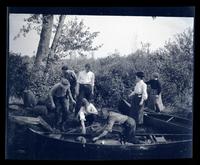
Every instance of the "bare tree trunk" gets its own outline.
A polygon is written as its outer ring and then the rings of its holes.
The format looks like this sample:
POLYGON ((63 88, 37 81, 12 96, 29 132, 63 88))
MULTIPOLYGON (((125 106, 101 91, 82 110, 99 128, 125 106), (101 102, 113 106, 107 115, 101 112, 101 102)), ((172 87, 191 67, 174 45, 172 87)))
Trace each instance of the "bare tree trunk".
POLYGON ((37 69, 35 68, 40 68, 42 64, 42 60, 46 57, 49 52, 49 45, 52 31, 53 23, 53 15, 45 15, 44 13, 43 17, 43 21, 41 33, 40 35, 40 39, 36 55, 36 58, 34 64, 34 68, 37 69))
POLYGON ((64 22, 66 16, 65 15, 61 15, 59 18, 59 22, 57 27, 55 35, 52 43, 51 48, 48 54, 46 65, 44 73, 44 77, 45 79, 49 78, 47 76, 48 71, 51 67, 53 59, 54 59, 54 55, 58 42, 59 39, 61 34, 62 29, 64 22))

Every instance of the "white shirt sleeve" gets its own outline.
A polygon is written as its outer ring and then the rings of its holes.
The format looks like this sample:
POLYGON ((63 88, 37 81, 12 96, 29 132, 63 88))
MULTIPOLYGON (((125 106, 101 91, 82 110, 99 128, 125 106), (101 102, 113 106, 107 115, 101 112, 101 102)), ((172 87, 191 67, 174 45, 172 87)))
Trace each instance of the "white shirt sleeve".
POLYGON ((145 84, 143 84, 142 89, 142 96, 143 100, 147 100, 148 96, 147 91, 147 85, 145 84))
POLYGON ((82 74, 81 71, 78 73, 77 82, 80 83, 81 75, 82 74))
POLYGON ((95 76, 93 72, 92 71, 91 80, 91 85, 94 86, 95 80, 95 76))
POLYGON ((82 121, 86 121, 86 120, 85 116, 84 111, 82 106, 79 112, 79 116, 81 121, 84 120, 82 121))
POLYGON ((94 114, 98 114, 98 112, 94 105, 90 103, 90 113, 94 114))

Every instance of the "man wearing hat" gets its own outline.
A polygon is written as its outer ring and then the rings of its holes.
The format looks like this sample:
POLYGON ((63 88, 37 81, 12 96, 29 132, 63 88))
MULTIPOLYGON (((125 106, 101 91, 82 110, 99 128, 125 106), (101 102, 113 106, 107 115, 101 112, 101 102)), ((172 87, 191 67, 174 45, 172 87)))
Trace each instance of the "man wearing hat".
POLYGON ((69 114, 69 98, 72 102, 72 103, 76 104, 76 102, 73 98, 71 94, 70 88, 70 84, 68 80, 64 78, 62 78, 60 82, 54 85, 49 92, 49 97, 51 104, 51 108, 55 110, 55 120, 54 127, 56 127, 56 129, 59 129, 64 131, 64 128, 65 122, 69 114))
POLYGON ((130 116, 135 119, 137 124, 139 125, 143 124, 143 117, 144 101, 148 99, 147 90, 147 85, 143 82, 144 74, 143 72, 137 72, 136 75, 136 84, 134 88, 134 91, 128 96, 131 97, 131 107, 130 116))

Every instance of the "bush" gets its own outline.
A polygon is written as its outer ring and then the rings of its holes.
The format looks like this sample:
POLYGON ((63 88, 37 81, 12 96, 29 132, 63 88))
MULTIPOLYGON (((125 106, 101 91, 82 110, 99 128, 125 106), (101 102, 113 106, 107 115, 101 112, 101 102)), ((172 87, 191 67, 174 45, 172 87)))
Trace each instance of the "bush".
POLYGON ((21 57, 21 55, 13 53, 10 53, 9 56, 8 60, 7 77, 8 92, 8 96, 22 97, 23 95, 23 91, 28 87, 29 83, 29 78, 30 72, 28 69, 28 65, 26 60, 24 59, 27 57, 21 57))
POLYGON ((160 79, 162 86, 162 96, 164 104, 170 104, 172 105, 181 103, 185 105, 192 104, 193 74, 193 33, 189 28, 189 30, 177 35, 174 41, 170 41, 166 43, 165 47, 154 52, 146 51, 145 49, 141 49, 127 56, 120 56, 119 53, 114 53, 110 56, 96 60, 91 58, 91 59, 84 58, 78 59, 61 60, 54 63, 48 73, 48 77, 46 81, 44 81, 43 72, 44 68, 40 68, 40 72, 38 72, 34 79, 30 77, 30 65, 27 67, 20 56, 11 54, 9 58, 8 78, 9 90, 9 94, 14 95, 21 95, 22 91, 27 87, 29 87, 37 97, 45 97, 53 85, 60 81, 61 73, 61 68, 64 63, 66 64, 77 73, 84 68, 85 63, 90 63, 92 67, 92 70, 95 74, 95 88, 94 103, 99 107, 109 107, 116 108, 121 98, 127 99, 127 97, 133 89, 135 85, 135 73, 142 70, 145 74, 145 81, 149 80, 152 76, 153 72, 160 72, 160 79))

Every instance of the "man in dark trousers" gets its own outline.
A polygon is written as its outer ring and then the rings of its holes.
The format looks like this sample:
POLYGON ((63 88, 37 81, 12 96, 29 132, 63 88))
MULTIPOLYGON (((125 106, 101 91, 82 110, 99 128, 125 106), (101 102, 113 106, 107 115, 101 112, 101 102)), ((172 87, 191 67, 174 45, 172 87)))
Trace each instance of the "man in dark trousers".
POLYGON ((75 110, 75 117, 80 109, 83 97, 84 98, 86 98, 90 103, 93 93, 94 95, 94 88, 95 76, 93 72, 92 73, 90 64, 86 64, 84 70, 79 72, 77 80, 77 94, 78 92, 77 102, 75 110))
POLYGON ((142 125, 143 123, 143 117, 144 105, 144 101, 147 100, 148 97, 147 92, 147 85, 143 82, 144 74, 143 72, 137 72, 136 75, 136 84, 134 88, 134 91, 128 96, 131 97, 131 107, 130 116, 136 120, 136 122, 138 125, 142 125))

